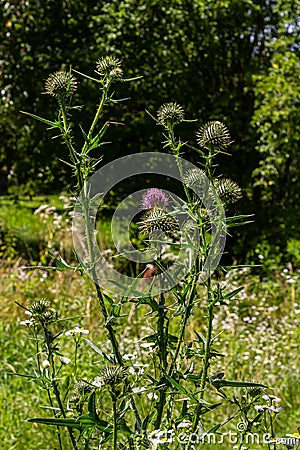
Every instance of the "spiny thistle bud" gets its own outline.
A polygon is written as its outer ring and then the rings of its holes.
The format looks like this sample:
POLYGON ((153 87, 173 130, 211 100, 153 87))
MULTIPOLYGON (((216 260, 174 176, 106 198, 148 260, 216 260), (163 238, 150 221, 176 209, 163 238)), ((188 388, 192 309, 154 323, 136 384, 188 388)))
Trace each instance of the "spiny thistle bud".
POLYGON ((83 397, 87 394, 93 391, 94 389, 93 385, 83 380, 80 380, 73 386, 74 394, 78 394, 82 397, 83 397))
POLYGON ((121 78, 123 74, 123 71, 121 67, 121 61, 117 58, 112 56, 108 56, 106 57, 102 57, 98 59, 96 66, 96 70, 98 74, 106 78, 116 79, 117 78, 121 78))
POLYGON ((167 126, 165 127, 172 126, 181 122, 184 120, 184 112, 183 108, 179 105, 175 103, 167 103, 162 105, 159 109, 157 113, 158 122, 162 125, 167 126))
POLYGON ((83 380, 79 380, 75 385, 74 384, 73 391, 69 397, 68 402, 69 407, 73 409, 74 408, 80 414, 82 414, 83 407, 85 402, 87 401, 88 395, 89 394, 94 390, 94 386, 83 380))
POLYGON ((209 150, 221 151, 227 147, 232 143, 231 137, 228 129, 222 122, 218 121, 210 121, 200 128, 196 135, 197 139, 197 142, 200 146, 209 150))
POLYGON ((256 386, 252 386, 254 387, 249 387, 245 388, 245 393, 248 394, 249 397, 254 398, 260 396, 264 393, 266 389, 264 387, 256 386))
POLYGON ((140 231, 146 235, 150 236, 152 232, 156 231, 156 230, 164 232, 173 231, 178 231, 179 227, 177 222, 174 217, 170 216, 163 208, 155 207, 146 212, 143 217, 141 222, 139 222, 139 227, 140 231))
POLYGON ((126 377, 126 370, 124 367, 120 366, 110 366, 105 368, 101 371, 101 372, 99 377, 96 377, 93 383, 96 386, 108 386, 113 388, 115 387, 124 381, 126 377))
POLYGON ((217 193, 223 202, 227 204, 232 203, 234 203, 239 200, 242 196, 242 192, 238 184, 233 181, 229 179, 224 179, 222 180, 218 180, 215 184, 215 186, 217 193))
POLYGON ((43 322, 48 323, 52 322, 56 320, 57 320, 58 316, 57 312, 55 310, 51 309, 49 309, 42 314, 42 318, 43 322))
POLYGON ((208 177, 206 175, 204 170, 198 169, 191 169, 186 172, 185 173, 183 177, 183 181, 186 186, 193 189, 194 187, 195 192, 199 195, 207 194, 209 192, 210 184, 208 177))
MULTIPOLYGON (((44 299, 39 299, 41 300, 32 300, 29 305, 28 309, 32 315, 32 319, 37 323, 39 322, 44 324, 48 323, 48 324, 57 320, 58 316, 56 311, 50 308, 50 303, 48 300, 44 299)), ((51 338, 50 333, 47 337, 51 338)))
POLYGON ((29 305, 29 311, 34 315, 38 315, 45 314, 48 310, 50 306, 50 302, 48 300, 44 299, 39 299, 41 300, 32 300, 29 305))
POLYGON ((168 196, 160 189, 155 188, 151 188, 146 191, 142 198, 142 207, 145 209, 149 210, 156 206, 156 207, 160 207, 162 208, 167 206, 169 201, 168 196))
POLYGON ((71 72, 62 71, 58 71, 51 75, 46 79, 45 86, 45 92, 50 95, 51 95, 60 99, 70 98, 77 88, 77 81, 75 77, 71 76, 71 72))

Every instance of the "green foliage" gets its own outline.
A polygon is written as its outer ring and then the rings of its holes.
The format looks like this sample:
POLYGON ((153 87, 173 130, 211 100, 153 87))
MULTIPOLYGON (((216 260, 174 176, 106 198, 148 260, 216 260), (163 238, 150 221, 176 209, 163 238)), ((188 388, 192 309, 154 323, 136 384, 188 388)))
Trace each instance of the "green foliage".
MULTIPOLYGON (((144 244, 154 249, 151 258, 156 266, 157 276, 151 276, 151 284, 143 293, 137 287, 143 273, 127 282, 101 272, 100 259, 95 252, 93 221, 96 197, 102 195, 92 190, 88 182, 102 159, 99 154, 92 158, 91 152, 102 145, 104 136, 111 122, 104 119, 104 111, 110 103, 119 103, 111 89, 113 82, 139 81, 139 77, 124 79, 120 61, 114 57, 102 57, 97 62, 98 79, 79 73, 100 86, 100 99, 88 128, 79 127, 84 139, 77 142, 71 120, 71 112, 77 108, 72 105, 72 95, 77 87, 77 81, 70 71, 61 71, 49 76, 45 84, 47 93, 56 98, 58 105, 57 120, 49 120, 35 114, 26 113, 32 118, 56 130, 68 151, 69 160, 65 163, 72 168, 76 181, 77 196, 74 217, 81 222, 75 233, 80 239, 80 249, 84 246, 84 256, 78 255, 80 266, 74 267, 74 272, 87 272, 93 284, 103 327, 107 337, 104 350, 88 339, 87 344, 101 357, 102 369, 96 377, 90 378, 88 373, 79 378, 79 361, 78 354, 83 335, 90 332, 77 326, 63 334, 62 324, 71 318, 61 318, 46 298, 32 299, 28 306, 18 303, 30 317, 21 323, 27 327, 35 346, 34 359, 37 367, 34 373, 17 373, 17 375, 30 380, 47 393, 49 406, 52 416, 30 418, 30 422, 54 426, 57 430, 58 447, 62 449, 63 435, 67 430, 70 445, 75 450, 95 444, 102 446, 107 443, 115 450, 119 448, 156 448, 165 441, 164 430, 170 430, 175 449, 178 441, 188 450, 194 447, 191 439, 198 433, 198 439, 203 439, 204 430, 213 435, 229 423, 232 428, 237 421, 243 424, 242 446, 246 433, 269 432, 274 436, 274 423, 281 408, 273 405, 282 400, 265 393, 269 385, 258 381, 225 376, 225 372, 216 371, 215 363, 224 357, 215 318, 239 299, 243 288, 232 285, 228 279, 234 267, 218 266, 223 249, 222 239, 231 227, 248 223, 249 215, 233 215, 225 218, 224 211, 242 197, 238 184, 227 178, 216 177, 216 162, 220 155, 229 155, 228 148, 232 142, 229 130, 221 121, 208 121, 196 134, 199 150, 177 137, 177 126, 185 121, 183 108, 176 103, 165 103, 158 110, 157 118, 150 114, 162 131, 163 150, 171 152, 180 182, 185 179, 189 182, 183 186, 184 199, 169 206, 169 197, 160 188, 148 189, 143 195, 142 204, 147 213, 142 218, 139 229, 148 236, 144 244), (132 304, 143 313, 145 307, 151 306, 147 315, 150 326, 141 337, 148 348, 145 364, 129 367, 119 331, 124 329, 123 317, 127 317, 132 304), (184 253, 187 259, 181 261, 180 270, 189 269, 177 276, 168 269, 174 255, 163 258, 173 243, 184 253), (187 170, 181 157, 183 149, 195 150, 201 167, 187 170), (75 345, 74 363, 60 351, 64 336, 72 337, 75 345), (191 335, 188 328, 198 308, 202 319, 191 335), (138 394, 149 391, 155 401, 141 404, 138 394), (206 419, 217 409, 225 409, 225 418, 206 419), (63 367, 73 363, 73 377, 62 377, 63 367), (181 442, 179 428, 187 426, 187 441, 181 442), (103 282, 107 280, 123 290, 113 292, 103 282), (216 269, 227 274, 223 284, 215 273, 216 269), (177 216, 185 212, 189 218, 180 225, 177 216), (162 232, 172 239, 163 241, 162 232)), ((62 260, 55 259, 56 270, 70 272, 73 268, 62 260)))
MULTIPOLYGON (((267 239, 275 251, 276 245, 281 251, 285 251, 288 239, 300 237, 298 224, 300 219, 298 204, 300 188, 299 175, 300 168, 298 150, 300 141, 299 122, 300 89, 299 82, 300 73, 299 56, 299 11, 296 6, 299 2, 278 1, 274 10, 279 16, 278 28, 276 35, 268 44, 268 51, 270 55, 270 62, 267 72, 254 76, 256 98, 255 105, 255 110, 252 121, 258 133, 258 139, 256 148, 259 153, 259 164, 253 172, 254 186, 254 198, 257 203, 257 209, 268 208, 268 215, 258 212, 258 226, 267 234, 271 235, 271 239, 266 236, 261 236, 261 239, 267 239)), ((291 262, 298 263, 293 258, 291 262)))
MULTIPOLYGON (((151 124, 144 110, 152 112, 163 102, 176 101, 184 105, 188 115, 200 118, 201 124, 208 120, 221 118, 230 126, 235 144, 235 157, 222 166, 224 175, 238 181, 248 194, 241 206, 244 211, 257 214, 257 229, 240 231, 239 241, 249 242, 256 235, 263 231, 267 241, 276 240, 278 230, 282 240, 281 251, 286 252, 285 235, 294 232, 298 218, 293 219, 294 205, 298 203, 299 181, 299 163, 295 153, 300 140, 297 134, 299 91, 299 48, 297 44, 299 25, 297 8, 299 1, 249 0, 245 3, 231 0, 205 1, 180 0, 175 2, 136 0, 91 1, 87 4, 78 0, 70 2, 57 2, 50 0, 29 3, 22 0, 18 2, 5 2, 2 12, 4 26, 1 32, 0 52, 6 56, 1 67, 3 80, 1 94, 0 192, 13 194, 56 191, 72 186, 70 169, 58 163, 56 156, 65 160, 67 151, 54 140, 49 140, 42 132, 42 126, 35 125, 18 111, 25 110, 47 118, 48 104, 40 94, 43 90, 43 83, 49 73, 72 67, 90 73, 97 58, 111 54, 121 59, 126 73, 133 75, 138 67, 143 79, 134 85, 118 88, 120 97, 131 97, 130 109, 126 104, 115 105, 106 119, 120 118, 127 126, 108 131, 108 140, 113 142, 106 149, 104 157, 106 161, 127 153, 157 149, 158 141, 151 133, 151 124), (269 221, 269 202, 281 205, 275 220, 269 221)), ((93 108, 92 100, 97 89, 87 79, 81 80, 76 97, 77 104, 85 104, 86 118, 93 108)), ((244 246, 236 245, 236 252, 245 255, 244 246)), ((182 126, 182 135, 184 140, 188 132, 182 126)), ((82 116, 83 129, 87 125, 82 116)))

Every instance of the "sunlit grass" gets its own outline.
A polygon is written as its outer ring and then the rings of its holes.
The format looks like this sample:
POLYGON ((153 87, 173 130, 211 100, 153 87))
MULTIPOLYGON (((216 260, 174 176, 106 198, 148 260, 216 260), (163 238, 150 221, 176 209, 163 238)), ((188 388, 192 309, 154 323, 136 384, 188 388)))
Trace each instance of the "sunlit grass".
MULTIPOLYGON (((89 338, 104 349, 107 343, 98 311, 98 306, 89 280, 75 272, 51 273, 40 271, 29 271, 17 266, 2 268, 1 272, 3 289, 0 295, 0 308, 1 320, 0 339, 2 355, 1 374, 1 427, 0 436, 3 448, 52 450, 55 440, 54 431, 45 426, 37 426, 26 421, 30 417, 50 416, 48 411, 43 408, 48 403, 44 392, 31 381, 15 374, 32 374, 34 370, 34 343, 29 340, 26 327, 19 325, 20 320, 24 320, 24 312, 14 301, 26 305, 30 299, 48 298, 59 312, 60 317, 74 317, 64 325, 66 330, 77 324, 90 331, 89 338)), ((274 394, 282 399, 282 410, 278 416, 276 428, 278 436, 296 432, 300 422, 300 391, 299 387, 300 365, 300 358, 298 350, 300 304, 296 303, 299 295, 299 285, 294 274, 295 283, 289 283, 283 273, 272 281, 261 283, 258 278, 247 274, 243 276, 246 290, 240 294, 241 300, 221 308, 215 318, 215 331, 221 333, 216 342, 216 346, 226 356, 215 365, 215 371, 225 371, 227 379, 252 380, 264 383, 273 388, 274 394)), ((135 349, 135 342, 140 341, 146 328, 151 324, 151 318, 146 318, 147 308, 144 314, 131 310, 122 320, 121 330, 125 332, 120 339, 122 352, 133 353, 135 349)), ((96 354, 87 345, 81 344, 79 369, 81 377, 95 376, 101 367, 96 354)), ((203 312, 200 304, 189 326, 189 334, 193 334, 194 330, 201 330, 203 319, 203 312)), ((64 338, 62 352, 72 359, 72 345, 64 338)), ((219 411, 217 418, 213 412, 205 418, 207 426, 221 420, 219 411)), ((139 397, 139 406, 145 410, 149 401, 147 397, 139 397)), ((221 411, 224 418, 232 412, 229 405, 221 411)), ((228 282, 234 287, 235 281, 233 276, 228 282)), ((225 442, 220 448, 233 448, 225 442)), ((239 395, 240 391, 236 388, 235 395, 239 395)), ((224 432, 230 430, 229 426, 224 428, 224 432)), ((206 444, 204 448, 215 448, 206 444)))

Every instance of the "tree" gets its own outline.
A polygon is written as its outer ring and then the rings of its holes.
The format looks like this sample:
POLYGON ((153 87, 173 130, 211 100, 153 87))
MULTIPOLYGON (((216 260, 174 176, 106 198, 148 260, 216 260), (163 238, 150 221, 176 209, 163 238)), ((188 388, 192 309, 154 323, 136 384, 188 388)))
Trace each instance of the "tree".
MULTIPOLYGON (((274 184, 281 185, 288 180, 296 191, 299 170, 294 157, 298 140, 296 131, 291 134, 297 120, 296 76, 299 72, 297 38, 299 23, 297 12, 298 0, 248 0, 244 2, 237 0, 152 0, 131 0, 91 1, 87 3, 77 0, 71 2, 48 0, 43 2, 3 1, 2 9, 4 28, 0 44, 3 104, 1 104, 0 147, 2 178, 2 193, 7 191, 7 176, 10 172, 10 184, 16 183, 18 190, 48 192, 65 188, 71 178, 68 168, 59 162, 57 157, 64 159, 63 149, 55 140, 49 141, 41 125, 36 125, 18 112, 23 110, 47 117, 48 104, 41 95, 44 80, 51 72, 70 67, 93 76, 96 60, 101 56, 113 55, 121 59, 127 76, 143 75, 142 80, 120 89, 119 97, 130 97, 129 101, 116 104, 107 118, 125 122, 126 126, 110 128, 107 138, 112 143, 104 148, 105 161, 133 152, 157 150, 162 147, 151 119, 146 113, 146 109, 153 113, 164 102, 177 102, 186 110, 186 117, 199 120, 180 131, 183 138, 208 120, 223 120, 232 131, 235 155, 231 162, 219 159, 223 174, 239 182, 246 194, 241 210, 257 213, 258 230, 270 225, 265 213, 271 197, 276 204, 279 195, 274 184), (278 175, 273 185, 270 176, 275 171, 278 175)), ((86 104, 86 110, 79 112, 84 130, 95 98, 98 94, 96 86, 79 77, 80 85, 76 99, 78 104, 86 104)), ((281 224, 285 219, 285 211, 281 211, 278 215, 281 224)), ((238 239, 248 241, 250 235, 242 234, 238 239)), ((240 250, 244 255, 243 244, 240 250)))
POLYGON ((255 77, 256 86, 255 91, 256 95, 255 110, 252 121, 258 132, 258 138, 256 148, 260 156, 259 164, 253 172, 254 186, 254 197, 257 204, 258 217, 257 221, 258 227, 264 230, 265 238, 283 252, 291 238, 300 239, 299 225, 300 215, 298 206, 299 202, 300 182, 299 177, 300 167, 299 152, 300 133, 299 129, 300 119, 300 89, 299 82, 300 76, 299 53, 300 49, 299 40, 299 16, 296 2, 282 1, 276 3, 276 10, 280 18, 275 38, 269 42, 268 47, 271 57, 269 66, 266 72, 255 77))

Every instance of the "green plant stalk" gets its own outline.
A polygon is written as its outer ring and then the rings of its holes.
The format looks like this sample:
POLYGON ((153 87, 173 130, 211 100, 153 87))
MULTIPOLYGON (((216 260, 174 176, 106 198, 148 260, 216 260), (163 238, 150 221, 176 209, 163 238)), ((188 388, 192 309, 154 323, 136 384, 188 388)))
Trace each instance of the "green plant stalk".
POLYGON ((88 133, 87 140, 84 144, 81 153, 83 155, 88 147, 88 143, 91 139, 93 134, 93 132, 102 114, 105 104, 106 104, 108 91, 112 80, 107 80, 107 82, 103 87, 101 99, 96 113, 93 120, 88 133))
MULTIPOLYGON (((54 356, 52 350, 51 341, 49 336, 49 332, 46 325, 43 322, 42 325, 45 338, 45 342, 47 350, 47 354, 50 365, 51 371, 51 381, 53 389, 54 394, 59 408, 63 418, 66 418, 66 415, 63 404, 61 400, 58 384, 56 380, 56 373, 54 360, 54 356)), ((74 437, 72 429, 68 427, 68 430, 72 445, 74 450, 77 450, 77 446, 76 441, 74 437)))
POLYGON ((174 369, 175 371, 176 369, 176 364, 178 356, 179 355, 184 338, 187 324, 189 317, 190 317, 193 305, 195 290, 196 285, 197 281, 197 277, 198 276, 194 275, 192 281, 192 285, 189 294, 189 296, 183 319, 180 328, 178 341, 174 356, 172 362, 170 366, 168 375, 172 377, 174 369))
POLYGON ((189 192, 187 187, 183 181, 183 171, 182 164, 180 160, 180 149, 182 145, 180 141, 178 143, 176 140, 173 129, 174 125, 173 125, 169 127, 168 126, 169 144, 176 159, 176 163, 178 168, 181 180, 183 184, 185 194, 189 204, 191 203, 191 200, 189 192))
MULTIPOLYGON (((92 239, 93 233, 91 229, 89 213, 90 210, 87 198, 88 198, 86 191, 82 200, 82 207, 85 224, 85 230, 87 242, 89 258, 91 267, 91 273, 94 286, 95 287, 99 304, 105 323, 105 327, 107 330, 108 334, 116 360, 120 366, 125 366, 120 352, 119 347, 112 324, 108 320, 109 315, 106 308, 104 298, 99 283, 95 268, 95 262, 93 250, 92 239)), ((102 92, 101 100, 88 133, 88 139, 84 144, 81 153, 81 161, 85 158, 88 151, 88 141, 92 140, 92 135, 97 123, 101 116, 107 100, 107 92, 112 81, 108 80, 102 92)), ((80 191, 85 190, 86 186, 84 185, 84 181, 81 175, 81 170, 76 172, 78 187, 80 191)), ((138 424, 141 427, 142 422, 133 398, 131 398, 131 405, 138 424)), ((126 382, 127 389, 129 387, 128 381, 126 382)), ((80 166, 82 167, 82 161, 80 166)))
MULTIPOLYGON (((206 387, 208 371, 210 363, 211 352, 212 336, 213 326, 212 324, 214 315, 213 314, 214 304, 211 298, 211 286, 210 279, 208 279, 207 284, 208 305, 207 306, 207 324, 206 341, 204 351, 204 356, 202 374, 200 384, 200 400, 204 400, 205 387, 206 387)), ((194 432, 196 431, 200 417, 202 406, 201 401, 197 406, 193 421, 192 430, 194 432)))
POLYGON ((113 450, 117 450, 118 442, 118 436, 117 432, 118 424, 118 420, 117 401, 116 394, 112 393, 111 394, 113 409, 113 450))
MULTIPOLYGON (((166 316, 165 309, 165 298, 163 293, 160 294, 159 308, 158 313, 159 315, 157 324, 158 334, 159 357, 161 373, 163 378, 167 370, 167 347, 168 331, 168 327, 165 323, 166 316)), ((157 414, 155 422, 155 429, 159 429, 161 423, 164 407, 166 400, 167 386, 162 386, 159 392, 159 400, 156 407, 157 409, 157 414)))
POLYGON ((165 324, 166 315, 165 308, 165 298, 163 293, 161 293, 160 296, 159 306, 158 315, 159 313, 158 323, 159 355, 161 368, 163 373, 167 372, 166 371, 167 365, 167 346, 168 332, 168 328, 165 324))
MULTIPOLYGON (((36 342, 36 354, 38 370, 39 376, 42 376, 41 366, 40 357, 40 352, 37 334, 35 326, 34 325, 33 335, 36 342)), ((56 416, 54 410, 54 405, 52 399, 50 391, 50 389, 45 384, 45 389, 46 389, 49 402, 50 406, 53 408, 53 412, 55 418, 56 416)), ((57 435, 59 443, 60 449, 61 450, 62 450, 62 445, 61 438, 60 429, 61 428, 57 427, 57 435)))

